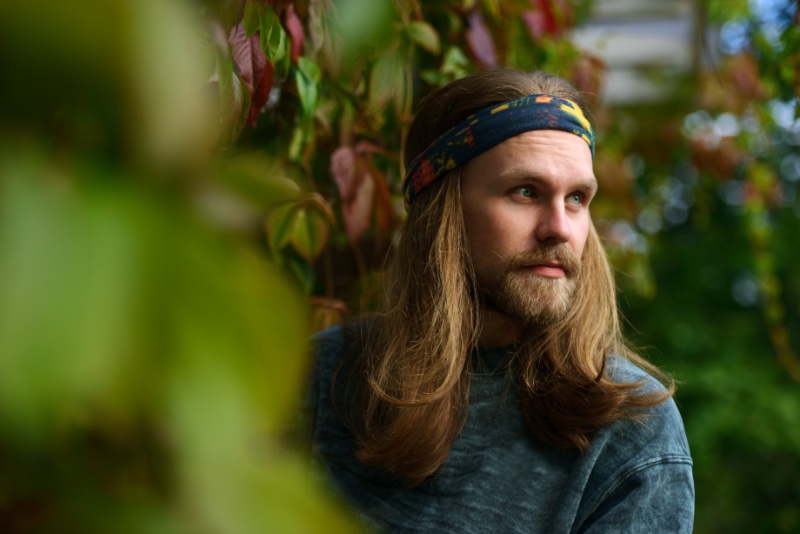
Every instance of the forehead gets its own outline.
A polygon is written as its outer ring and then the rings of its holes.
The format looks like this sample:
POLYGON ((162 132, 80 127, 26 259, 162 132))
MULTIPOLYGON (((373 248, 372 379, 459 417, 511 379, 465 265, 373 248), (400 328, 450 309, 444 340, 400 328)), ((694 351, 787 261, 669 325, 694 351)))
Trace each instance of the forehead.
POLYGON ((597 185, 593 171, 591 151, 587 143, 580 137, 572 133, 554 130, 534 130, 510 138, 470 160, 463 166, 462 179, 465 186, 475 183, 494 183, 508 179, 516 179, 528 176, 548 181, 561 182, 591 182, 597 185))

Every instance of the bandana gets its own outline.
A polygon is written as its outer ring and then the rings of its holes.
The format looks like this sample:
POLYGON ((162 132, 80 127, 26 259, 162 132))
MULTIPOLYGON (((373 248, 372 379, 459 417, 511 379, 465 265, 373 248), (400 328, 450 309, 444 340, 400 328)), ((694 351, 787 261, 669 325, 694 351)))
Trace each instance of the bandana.
POLYGON ((550 95, 536 94, 482 109, 457 124, 434 141, 428 148, 415 158, 406 174, 403 186, 405 205, 408 210, 416 194, 442 175, 506 140, 527 131, 549 129, 573 133, 586 140, 594 157, 594 134, 590 124, 577 104, 569 100, 550 95))

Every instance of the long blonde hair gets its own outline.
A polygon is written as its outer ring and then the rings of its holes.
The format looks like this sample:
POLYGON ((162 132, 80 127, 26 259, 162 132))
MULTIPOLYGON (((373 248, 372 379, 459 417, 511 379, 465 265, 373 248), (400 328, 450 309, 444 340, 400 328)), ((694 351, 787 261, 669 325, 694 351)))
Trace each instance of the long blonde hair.
MULTIPOLYGON (((472 363, 480 322, 480 307, 461 206, 460 173, 458 167, 419 193, 409 212, 404 231, 386 272, 387 307, 383 313, 347 330, 349 351, 332 386, 337 405, 358 440, 357 458, 364 462, 405 478, 411 486, 421 483, 441 466, 465 423, 472 363)), ((512 361, 526 425, 537 439, 554 446, 587 449, 591 433, 617 419, 641 417, 641 408, 655 406, 672 396, 673 385, 654 393, 637 392, 638 384, 616 384, 606 376, 606 356, 612 353, 626 358, 663 379, 664 375, 628 348, 620 328, 613 273, 599 237, 592 224, 582 258, 583 266, 573 304, 565 317, 543 331, 527 332, 512 361)), ((531 94, 546 93, 582 103, 579 95, 565 80, 537 72, 527 73, 505 69, 494 69, 457 81, 439 90, 423 102, 408 135, 405 156, 406 165, 448 128, 481 108, 531 94)))

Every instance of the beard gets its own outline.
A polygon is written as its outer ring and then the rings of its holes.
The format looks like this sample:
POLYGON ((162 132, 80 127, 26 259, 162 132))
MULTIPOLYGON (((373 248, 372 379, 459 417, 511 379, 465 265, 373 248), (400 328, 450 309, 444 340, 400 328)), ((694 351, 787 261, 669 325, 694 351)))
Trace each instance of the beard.
POLYGON ((518 254, 510 259, 503 268, 481 273, 475 272, 482 303, 486 308, 503 314, 528 326, 538 326, 552 324, 564 318, 571 307, 581 270, 581 263, 567 247, 549 247, 518 254), (565 275, 560 278, 545 277, 528 271, 526 267, 534 265, 546 264, 555 261, 560 263, 565 275))

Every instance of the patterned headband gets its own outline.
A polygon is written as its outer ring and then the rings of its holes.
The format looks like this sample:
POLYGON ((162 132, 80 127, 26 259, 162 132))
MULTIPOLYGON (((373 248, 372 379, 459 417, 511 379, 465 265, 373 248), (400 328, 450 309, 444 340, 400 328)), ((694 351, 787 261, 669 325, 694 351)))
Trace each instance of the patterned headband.
POLYGON ((527 131, 549 129, 560 130, 576 134, 586 140, 594 157, 594 134, 591 126, 578 105, 569 100, 550 95, 538 94, 520 98, 509 102, 484 108, 457 124, 438 138, 424 151, 415 158, 406 174, 403 186, 405 205, 408 210, 418 192, 442 175, 506 140, 527 131))

